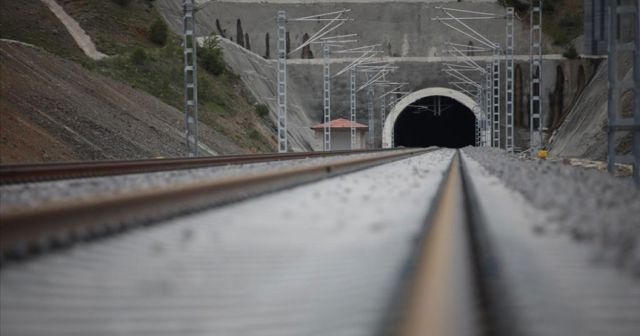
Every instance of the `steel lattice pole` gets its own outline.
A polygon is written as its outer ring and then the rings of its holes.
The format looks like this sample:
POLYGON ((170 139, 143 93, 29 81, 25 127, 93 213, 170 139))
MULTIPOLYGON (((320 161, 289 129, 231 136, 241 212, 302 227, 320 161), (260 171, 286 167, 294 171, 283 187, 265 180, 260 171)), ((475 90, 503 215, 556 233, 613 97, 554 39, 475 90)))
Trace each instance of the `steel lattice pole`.
POLYGON ((330 98, 330 56, 330 46, 324 43, 323 48, 323 57, 324 61, 323 76, 323 120, 324 124, 323 131, 323 151, 331 151, 331 138, 330 117, 331 113, 330 108, 331 103, 330 98))
MULTIPOLYGON (((374 106, 373 102, 374 96, 374 90, 373 83, 367 87, 367 97, 368 119, 368 148, 374 148, 374 139, 375 141, 374 134, 375 130, 374 119, 374 106)), ((367 71, 367 82, 371 80, 371 74, 367 71)))
POLYGON ((353 150, 357 148, 356 127, 355 129, 356 117, 356 84, 357 76, 356 78, 357 71, 355 66, 350 71, 350 119, 351 123, 350 127, 350 131, 351 149, 353 150))
POLYGON ((493 147, 493 134, 492 129, 493 125, 492 118, 492 105, 491 101, 492 97, 492 64, 486 64, 485 75, 485 83, 486 87, 485 96, 485 114, 486 112, 485 120, 487 124, 486 127, 487 136, 486 136, 489 147, 493 147))
POLYGON ((500 80, 500 47, 498 43, 494 50, 494 54, 492 66, 492 75, 493 79, 492 86, 492 100, 493 107, 492 114, 492 119, 493 127, 492 125, 493 137, 493 147, 500 148, 501 146, 500 113, 500 91, 501 87, 500 80))
POLYGON ((532 0, 532 6, 530 18, 530 91, 530 143, 531 155, 535 156, 544 143, 543 132, 543 94, 542 71, 542 0, 532 0))
POLYGON ((508 153, 513 153, 514 149, 515 134, 514 123, 514 54, 515 50, 514 29, 514 7, 508 7, 506 11, 506 46, 505 50, 506 54, 506 97, 505 101, 506 111, 506 131, 505 146, 508 153))
POLYGON ((287 117, 287 90, 286 53, 286 11, 279 11, 277 18, 277 93, 278 97, 277 104, 278 109, 277 114, 278 149, 278 152, 288 152, 287 117))
POLYGON ((189 157, 194 157, 198 156, 198 110, 197 87, 197 41, 195 37, 195 20, 194 5, 192 0, 184 0, 183 5, 184 14, 183 23, 184 55, 185 97, 185 112, 186 134, 187 153, 189 157))

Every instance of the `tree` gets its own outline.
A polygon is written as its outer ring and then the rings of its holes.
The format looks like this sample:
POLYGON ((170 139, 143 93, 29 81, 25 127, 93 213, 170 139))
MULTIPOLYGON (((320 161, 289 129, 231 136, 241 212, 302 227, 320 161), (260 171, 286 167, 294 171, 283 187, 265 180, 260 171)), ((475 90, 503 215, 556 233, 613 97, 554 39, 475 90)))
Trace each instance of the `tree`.
POLYGON ((199 52, 199 56, 201 60, 202 66, 205 70, 214 75, 219 75, 224 72, 225 66, 222 55, 222 51, 218 45, 218 39, 217 35, 213 34, 203 40, 203 44, 199 52))
POLYGON ((247 33, 245 33, 245 45, 246 49, 251 50, 250 40, 249 38, 249 34, 247 33))
POLYGON ((239 19, 237 19, 237 26, 236 43, 243 47, 244 47, 244 35, 243 30, 241 24, 241 20, 239 19))
POLYGON ((154 43, 161 45, 165 45, 168 35, 168 28, 166 23, 162 19, 158 19, 152 23, 150 27, 150 40, 154 43))

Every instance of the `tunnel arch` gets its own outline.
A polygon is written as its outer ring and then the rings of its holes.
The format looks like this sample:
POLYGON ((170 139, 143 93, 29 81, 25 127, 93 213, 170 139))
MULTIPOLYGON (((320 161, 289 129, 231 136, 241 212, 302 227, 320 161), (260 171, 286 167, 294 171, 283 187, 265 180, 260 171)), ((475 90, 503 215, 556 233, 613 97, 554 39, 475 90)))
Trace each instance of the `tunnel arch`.
POLYGON ((470 110, 474 115, 476 120, 480 120, 480 107, 473 98, 459 91, 447 88, 437 87, 432 87, 416 91, 406 96, 398 102, 387 116, 383 126, 382 139, 382 148, 391 148, 394 144, 394 128, 398 119, 403 111, 413 103, 425 98, 440 96, 450 98, 454 100, 470 110))

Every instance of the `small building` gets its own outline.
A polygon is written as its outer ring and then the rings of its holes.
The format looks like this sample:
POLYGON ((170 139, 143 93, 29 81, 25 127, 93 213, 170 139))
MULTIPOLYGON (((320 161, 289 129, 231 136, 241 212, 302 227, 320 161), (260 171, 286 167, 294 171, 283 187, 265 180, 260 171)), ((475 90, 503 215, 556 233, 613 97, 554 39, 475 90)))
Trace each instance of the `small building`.
MULTIPOLYGON (((331 131, 331 150, 347 150, 351 149, 351 142, 350 131, 352 124, 352 122, 343 118, 340 118, 329 121, 329 127, 331 131)), ((366 135, 368 130, 368 126, 357 123, 353 123, 356 131, 356 147, 353 149, 362 149, 366 148, 366 135)), ((313 126, 310 128, 314 131, 317 142, 322 150, 323 146, 323 137, 325 124, 321 123, 313 126)))

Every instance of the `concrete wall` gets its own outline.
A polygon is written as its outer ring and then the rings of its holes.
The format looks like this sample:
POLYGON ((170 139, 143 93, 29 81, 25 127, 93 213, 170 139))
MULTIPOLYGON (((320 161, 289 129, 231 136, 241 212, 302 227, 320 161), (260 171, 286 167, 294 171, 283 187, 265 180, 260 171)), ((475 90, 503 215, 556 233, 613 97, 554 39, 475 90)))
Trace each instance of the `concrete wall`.
MULTIPOLYGON (((224 33, 226 37, 237 41, 237 20, 240 19, 243 33, 248 34, 252 51, 260 55, 266 55, 265 36, 268 32, 270 38, 269 45, 271 59, 276 55, 276 15, 279 10, 285 10, 288 18, 294 18, 336 11, 346 8, 351 9, 349 16, 355 20, 347 23, 335 31, 336 35, 354 33, 358 34, 359 45, 381 44, 387 56, 441 56, 444 41, 453 40, 467 45, 470 39, 431 19, 443 14, 436 6, 443 6, 485 12, 504 14, 506 10, 494 0, 404 1, 361 1, 213 1, 204 3, 197 14, 198 26, 197 35, 207 35, 213 33, 224 33)), ((504 45, 505 41, 505 20, 483 20, 470 23, 480 33, 504 45)), ((305 33, 311 35, 323 26, 325 22, 291 22, 287 26, 291 41, 291 51, 300 45, 305 33)), ((178 32, 181 28, 182 0, 157 0, 158 6, 174 30, 178 32)), ((520 41, 529 41, 528 20, 522 23, 516 19, 516 39, 520 41)), ((516 45, 516 53, 528 54, 528 43, 516 45)), ((315 44, 311 49, 316 58, 321 55, 321 47, 315 44)), ((561 51, 549 44, 545 44, 545 52, 549 53, 561 51)), ((291 54, 291 58, 300 58, 301 52, 291 54)))

